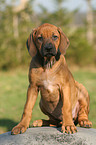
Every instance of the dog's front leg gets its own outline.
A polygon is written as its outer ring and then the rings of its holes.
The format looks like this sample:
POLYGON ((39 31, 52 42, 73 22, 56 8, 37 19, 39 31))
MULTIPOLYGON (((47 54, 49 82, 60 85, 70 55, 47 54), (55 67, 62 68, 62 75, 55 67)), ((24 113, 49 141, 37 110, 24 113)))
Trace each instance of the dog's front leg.
POLYGON ((29 125, 31 118, 32 114, 32 110, 36 101, 38 93, 38 90, 36 86, 29 85, 27 94, 27 98, 26 103, 24 108, 24 112, 23 113, 22 118, 19 124, 12 129, 11 134, 16 135, 14 134, 24 133, 29 126, 29 125))
POLYGON ((69 83, 68 83, 65 85, 64 86, 62 89, 62 99, 63 103, 62 112, 62 120, 63 118, 62 127, 62 132, 64 133, 68 133, 69 134, 77 132, 77 130, 73 122, 72 115, 72 111, 71 96, 71 92, 69 83))

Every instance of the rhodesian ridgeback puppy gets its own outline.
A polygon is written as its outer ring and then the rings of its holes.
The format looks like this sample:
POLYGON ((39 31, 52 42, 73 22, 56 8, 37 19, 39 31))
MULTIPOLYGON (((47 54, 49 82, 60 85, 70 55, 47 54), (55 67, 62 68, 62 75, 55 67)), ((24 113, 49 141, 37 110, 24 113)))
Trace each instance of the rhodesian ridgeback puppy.
POLYGON ((89 96, 87 91, 83 85, 78 83, 79 82, 75 81, 72 75, 67 66, 64 56, 69 45, 69 41, 61 29, 56 27, 56 26, 46 23, 45 23, 32 31, 27 41, 27 46, 30 56, 31 54, 32 59, 30 64, 29 75, 29 85, 27 95, 27 99, 22 117, 22 118, 19 124, 13 128, 11 133, 14 134, 24 133, 29 126, 32 114, 32 111, 38 95, 39 90, 41 94, 40 107, 41 109, 44 114, 48 115, 49 119, 50 120, 37 120, 33 122, 33 126, 52 126, 50 125, 60 126, 61 124, 62 132, 65 133, 73 133, 77 132, 76 126, 74 125, 78 124, 82 127, 89 128, 93 125, 92 124, 88 119, 89 107, 89 96))

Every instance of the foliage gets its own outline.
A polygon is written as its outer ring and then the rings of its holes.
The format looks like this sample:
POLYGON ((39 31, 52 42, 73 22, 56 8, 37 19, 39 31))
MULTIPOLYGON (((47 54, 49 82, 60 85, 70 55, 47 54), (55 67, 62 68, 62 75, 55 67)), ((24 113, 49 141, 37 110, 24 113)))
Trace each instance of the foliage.
MULTIPOLYGON (((41 13, 37 14, 33 9, 33 0, 29 0, 24 9, 17 13, 14 13, 13 9, 14 9, 12 4, 13 0, 11 0, 11 3, 7 4, 5 0, 1 0, 3 1, 0 1, 0 69, 9 69, 17 66, 24 65, 28 65, 31 58, 30 57, 27 51, 26 46, 26 41, 33 28, 34 28, 40 24, 45 23, 45 22, 54 24, 62 28, 65 33, 68 37, 70 41, 70 46, 67 52, 68 63, 74 63, 81 66, 83 65, 92 64, 96 63, 96 60, 94 55, 95 51, 91 45, 87 42, 86 37, 86 27, 78 28, 74 31, 73 24, 72 24, 74 12, 69 12, 67 9, 63 8, 62 4, 65 0, 53 0, 54 4, 54 6, 57 9, 53 12, 49 12, 46 8, 41 5, 38 6, 41 8, 41 13), (13 26, 13 19, 15 15, 18 17, 18 30, 19 36, 17 37, 14 36, 14 32, 15 28, 13 26), (72 31, 72 33, 69 32, 72 31)), ((94 31, 96 32, 95 28, 94 31)), ((94 43, 96 43, 95 40, 94 43)))
POLYGON ((68 10, 67 9, 62 7, 62 4, 64 0, 53 0, 54 4, 55 9, 56 7, 55 11, 51 12, 52 13, 48 12, 48 10, 46 8, 41 5, 39 5, 41 9, 42 12, 41 13, 39 16, 39 20, 40 19, 42 23, 49 23, 50 22, 52 24, 56 25, 60 27, 63 27, 67 25, 71 22, 72 13, 68 12, 68 10))
POLYGON ((30 59, 30 56, 29 58, 28 53, 26 47, 26 41, 29 35, 32 30, 32 25, 34 28, 34 22, 33 24, 31 20, 30 22, 33 13, 32 9, 29 4, 28 4, 24 10, 24 12, 22 9, 22 12, 16 14, 18 17, 19 23, 18 27, 19 35, 17 38, 14 37, 13 18, 15 14, 14 14, 12 5, 5 5, 5 7, 2 11, 2 9, 0 9, 0 28, 0 69, 7 69, 18 66, 19 65, 26 65, 26 62, 29 63, 28 58, 30 59))
POLYGON ((67 56, 66 56, 68 59, 69 64, 70 62, 76 64, 80 66, 86 66, 84 65, 88 66, 94 63, 95 54, 94 56, 94 54, 95 52, 92 45, 90 45, 86 39, 86 30, 83 28, 79 28, 73 33, 75 34, 69 35, 70 45, 67 51, 67 56))

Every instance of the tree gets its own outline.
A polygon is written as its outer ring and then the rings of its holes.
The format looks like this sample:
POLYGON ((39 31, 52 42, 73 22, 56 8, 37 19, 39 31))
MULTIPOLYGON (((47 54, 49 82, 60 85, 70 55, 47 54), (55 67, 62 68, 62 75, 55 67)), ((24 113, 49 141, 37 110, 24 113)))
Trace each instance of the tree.
POLYGON ((20 4, 18 6, 14 6, 13 9, 13 14, 14 12, 13 19, 13 26, 14 36, 16 39, 19 35, 18 24, 18 13, 19 13, 26 8, 26 6, 29 0, 20 0, 20 4))
POLYGON ((42 15, 41 13, 39 17, 42 23, 46 23, 44 22, 49 23, 50 22, 51 23, 61 27, 68 25, 71 20, 71 13, 69 13, 67 9, 63 7, 62 6, 62 5, 65 0, 53 0, 55 9, 52 13, 48 12, 48 10, 44 7, 41 5, 39 5, 42 11, 42 15))
POLYGON ((35 24, 34 25, 32 17, 33 13, 32 6, 31 2, 33 2, 33 0, 29 0, 26 4, 25 8, 23 7, 20 12, 18 9, 18 12, 13 12, 13 0, 9 3, 6 3, 6 0, 2 0, 2 4, 0 0, 0 68, 6 69, 12 67, 16 66, 17 65, 24 64, 29 61, 28 60, 31 57, 28 57, 28 55, 26 47, 26 41, 28 37, 28 36, 32 30, 32 26, 33 28, 35 24), (13 28, 13 18, 15 14, 17 18, 17 20, 15 19, 15 22, 14 22, 15 26, 13 28), (14 34, 15 32, 15 36, 14 38, 14 34), (17 26, 16 23, 15 23, 17 21, 17 26), (26 60, 27 59, 27 62, 26 60))
POLYGON ((91 4, 92 0, 86 0, 88 6, 86 20, 87 18, 87 39, 90 44, 93 44, 94 40, 93 26, 93 16, 92 5, 91 4))

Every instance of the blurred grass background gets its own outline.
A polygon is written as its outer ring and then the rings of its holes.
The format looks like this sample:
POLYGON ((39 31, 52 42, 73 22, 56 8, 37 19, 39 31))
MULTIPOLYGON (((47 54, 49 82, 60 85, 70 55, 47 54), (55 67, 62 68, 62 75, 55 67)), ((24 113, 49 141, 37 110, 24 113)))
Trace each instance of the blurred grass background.
MULTIPOLYGON (((0 110, 0 133, 7 132, 5 131, 9 131, 20 121, 23 111, 24 105, 26 100, 26 96, 28 84, 28 79, 27 74, 28 76, 28 71, 20 69, 15 69, 17 70, 13 70, 6 72, 0 72, 0 110)), ((83 84, 87 89, 90 95, 90 109, 89 118, 92 122, 93 124, 93 128, 96 128, 96 73, 92 72, 94 71, 89 71, 85 69, 81 70, 80 69, 78 70, 73 71, 73 75, 75 79, 76 80, 83 84)), ((40 97, 38 94, 38 98, 36 102, 35 106, 33 110, 32 120, 31 119, 30 125, 32 125, 32 121, 33 121, 37 119, 43 119, 48 117, 44 115, 39 108, 39 103, 40 97)))
MULTIPOLYGON (((26 99, 26 95, 28 84, 28 69, 31 59, 26 48, 26 41, 33 28, 37 27, 41 24, 46 23, 50 23, 62 28, 62 29, 69 39, 70 45, 65 56, 69 67, 70 67, 72 72, 75 79, 83 84, 87 89, 90 95, 90 111, 89 118, 92 122, 95 129, 96 127, 96 96, 95 98, 96 92, 96 7, 92 6, 92 0, 86 0, 86 5, 89 9, 83 12, 80 11, 81 7, 77 8, 72 11, 64 7, 65 0, 52 0, 54 7, 54 11, 49 11, 50 7, 45 8, 42 4, 38 4, 39 11, 34 9, 34 0, 1 0, 0 3, 0 133, 2 133, 11 130, 13 126, 14 126, 20 121, 26 99)), ((33 117, 30 125, 34 119, 46 118, 39 109, 39 101, 40 97, 39 95, 33 112, 33 117)), ((71 2, 73 0, 67 0, 71 2)))

